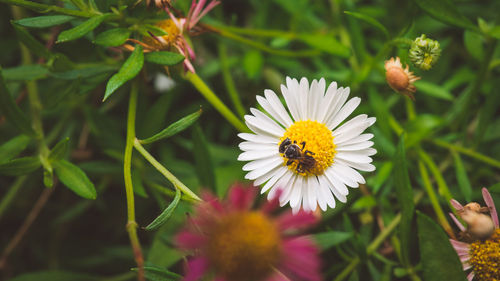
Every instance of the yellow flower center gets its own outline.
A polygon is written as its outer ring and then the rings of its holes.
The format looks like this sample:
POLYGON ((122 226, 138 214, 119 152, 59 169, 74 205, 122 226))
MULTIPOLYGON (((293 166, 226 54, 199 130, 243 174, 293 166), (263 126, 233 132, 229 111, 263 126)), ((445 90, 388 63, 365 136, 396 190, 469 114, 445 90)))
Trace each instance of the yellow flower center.
POLYGON ((260 212, 237 212, 222 218, 208 234, 207 253, 209 261, 219 275, 221 275, 227 280, 234 280, 249 281, 260 280, 270 274, 273 268, 277 263, 281 254, 281 240, 279 232, 275 224, 264 214, 260 212))
POLYGON ((148 36, 144 38, 144 42, 149 45, 151 45, 159 49, 163 49, 172 46, 175 42, 180 34, 180 30, 176 25, 171 19, 168 19, 157 22, 159 23, 154 24, 168 34, 161 36, 156 36, 163 42, 160 42, 154 38, 148 36))
POLYGON ((280 139, 280 144, 288 138, 293 143, 290 145, 297 145, 300 149, 300 155, 297 159, 292 158, 286 156, 286 152, 281 154, 285 165, 288 165, 289 169, 302 176, 321 175, 333 162, 334 156, 336 152, 334 143, 332 133, 325 124, 320 123, 316 121, 307 120, 305 121, 298 121, 291 125, 280 139), (315 160, 311 161, 310 157, 311 157, 315 160))
POLYGON ((494 233, 491 236, 491 237, 484 241, 477 241, 470 244, 470 257, 469 263, 472 265, 475 276, 474 280, 483 281, 487 281, 500 280, 500 229, 496 229, 494 233))

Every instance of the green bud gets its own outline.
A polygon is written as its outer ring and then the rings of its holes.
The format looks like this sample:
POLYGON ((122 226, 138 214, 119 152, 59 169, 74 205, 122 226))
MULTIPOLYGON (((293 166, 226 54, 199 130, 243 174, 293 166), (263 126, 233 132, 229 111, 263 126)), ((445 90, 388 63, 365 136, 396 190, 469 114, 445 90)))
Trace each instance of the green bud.
POLYGON ((416 38, 412 43, 409 52, 409 57, 412 63, 417 67, 423 70, 429 70, 437 61, 441 53, 440 45, 438 41, 427 38, 425 34, 420 35, 422 36, 416 38))

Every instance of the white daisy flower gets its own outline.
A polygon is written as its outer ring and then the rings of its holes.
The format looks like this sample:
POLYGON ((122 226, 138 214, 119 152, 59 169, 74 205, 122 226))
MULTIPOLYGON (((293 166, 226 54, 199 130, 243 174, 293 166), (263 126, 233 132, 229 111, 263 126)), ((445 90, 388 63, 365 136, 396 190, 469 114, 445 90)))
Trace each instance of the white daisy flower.
POLYGON ((301 207, 305 210, 315 211, 318 205, 324 212, 328 207, 335 208, 335 199, 346 203, 349 187, 355 188, 366 181, 358 171, 375 171, 371 156, 376 153, 371 140, 374 134, 362 133, 377 120, 362 113, 339 126, 360 104, 360 97, 354 97, 347 101, 350 88, 337 88, 336 82, 331 83, 325 93, 325 79, 313 80, 310 86, 307 79, 303 78, 299 81, 286 77, 286 85, 281 85, 281 91, 287 106, 287 110, 273 90, 264 90, 264 97, 257 95, 257 101, 268 114, 251 107, 251 115, 245 115, 246 124, 254 134, 242 132, 239 137, 246 140, 238 145, 243 152, 238 156, 239 161, 251 161, 243 166, 243 170, 248 171, 245 178, 253 180, 255 185, 263 185, 261 192, 265 194, 269 189, 268 199, 274 198, 278 191, 281 190, 279 199, 281 207, 288 203, 296 213, 301 207))

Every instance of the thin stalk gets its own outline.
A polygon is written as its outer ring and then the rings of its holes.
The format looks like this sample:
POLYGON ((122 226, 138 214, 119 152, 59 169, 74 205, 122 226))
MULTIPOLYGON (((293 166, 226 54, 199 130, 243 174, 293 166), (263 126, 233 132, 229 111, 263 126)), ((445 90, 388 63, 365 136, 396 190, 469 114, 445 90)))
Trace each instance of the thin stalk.
POLYGON ((236 111, 242 119, 245 114, 245 110, 241 101, 240 95, 239 95, 237 90, 229 68, 229 65, 227 57, 227 49, 224 44, 220 43, 219 46, 219 56, 221 64, 221 69, 226 88, 229 94, 231 100, 236 111))
POLYGON ((143 157, 147 160, 166 178, 177 188, 181 190, 183 193, 196 200, 201 201, 201 199, 192 191, 186 186, 170 172, 160 163, 143 147, 138 139, 134 139, 133 145, 138 152, 142 154, 143 157))
POLYGON ((236 26, 229 26, 218 23, 210 26, 218 30, 222 30, 230 32, 246 35, 264 37, 269 37, 273 38, 278 37, 288 39, 294 39, 300 36, 296 33, 278 30, 257 29, 249 28, 244 28, 236 26))
POLYGON ((443 176, 441 172, 436 164, 428 154, 422 149, 418 149, 418 153, 420 158, 427 166, 433 175, 435 179, 438 186, 438 190, 440 195, 443 196, 448 203, 450 207, 452 207, 450 201, 452 198, 451 191, 450 193, 449 188, 445 181, 443 176))
POLYGON ((271 54, 283 56, 294 57, 306 57, 317 56, 321 54, 321 51, 315 49, 307 50, 299 50, 295 51, 289 50, 280 50, 271 48, 263 44, 246 38, 225 30, 216 27, 205 24, 202 26, 207 29, 217 33, 222 36, 239 42, 271 54))
POLYGON ((3 197, 0 202, 0 218, 1 218, 6 209, 7 209, 12 202, 20 188, 22 187, 27 178, 27 176, 20 176, 22 177, 18 177, 3 197))
POLYGON ((418 163, 419 169, 424 186, 432 206, 437 217, 438 221, 447 233, 451 238, 456 239, 452 229, 446 218, 442 209, 440 205, 436 194, 433 188, 426 168, 421 159, 418 163))
POLYGON ((127 204, 127 211, 128 221, 126 227, 134 254, 134 257, 138 267, 138 273, 137 278, 141 281, 145 281, 144 272, 144 259, 142 253, 141 246, 137 234, 137 228, 138 226, 135 220, 135 208, 131 169, 133 145, 135 137, 135 122, 137 105, 138 87, 138 81, 134 80, 132 85, 129 102, 127 125, 126 145, 124 155, 124 179, 127 204))
POLYGON ((432 143, 438 146, 446 148, 458 152, 476 159, 492 166, 498 168, 500 168, 500 161, 497 160, 480 153, 468 148, 453 144, 440 140, 434 139, 436 140, 431 140, 432 143))
MULTIPOLYGON (((148 182, 147 184, 152 188, 168 196, 173 199, 175 195, 176 192, 168 188, 156 183, 152 182, 148 182)), ((186 201, 192 203, 198 203, 199 201, 200 200, 196 200, 184 194, 181 195, 181 200, 186 201)))
POLYGON ((241 132, 248 132, 248 130, 244 123, 226 106, 204 82, 197 74, 190 72, 186 72, 185 79, 192 83, 195 88, 205 97, 209 103, 213 105, 216 110, 230 123, 238 130, 241 132))

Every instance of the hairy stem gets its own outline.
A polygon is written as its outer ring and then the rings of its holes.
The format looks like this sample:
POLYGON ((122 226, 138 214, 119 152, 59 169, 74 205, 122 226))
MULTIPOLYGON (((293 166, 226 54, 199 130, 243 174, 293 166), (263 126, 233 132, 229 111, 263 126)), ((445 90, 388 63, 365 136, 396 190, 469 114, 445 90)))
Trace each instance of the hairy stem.
POLYGON ((145 159, 151 163, 159 172, 177 188, 183 192, 186 195, 195 200, 201 201, 201 199, 178 179, 160 163, 143 147, 138 139, 135 139, 133 145, 139 153, 141 153, 145 159))
POLYGON ((193 84, 198 91, 203 95, 208 102, 212 104, 217 111, 230 123, 238 130, 241 132, 248 132, 248 130, 244 123, 232 112, 230 110, 204 82, 196 73, 188 72, 185 76, 186 79, 193 84))
POLYGON ((135 259, 138 267, 138 280, 143 281, 145 280, 144 273, 144 261, 140 243, 137 234, 137 228, 138 226, 135 220, 135 209, 131 170, 133 144, 135 137, 135 121, 137 104, 138 88, 138 81, 134 79, 132 86, 129 102, 127 125, 126 145, 124 155, 124 179, 127 203, 127 209, 128 221, 126 225, 127 232, 128 232, 135 259))

